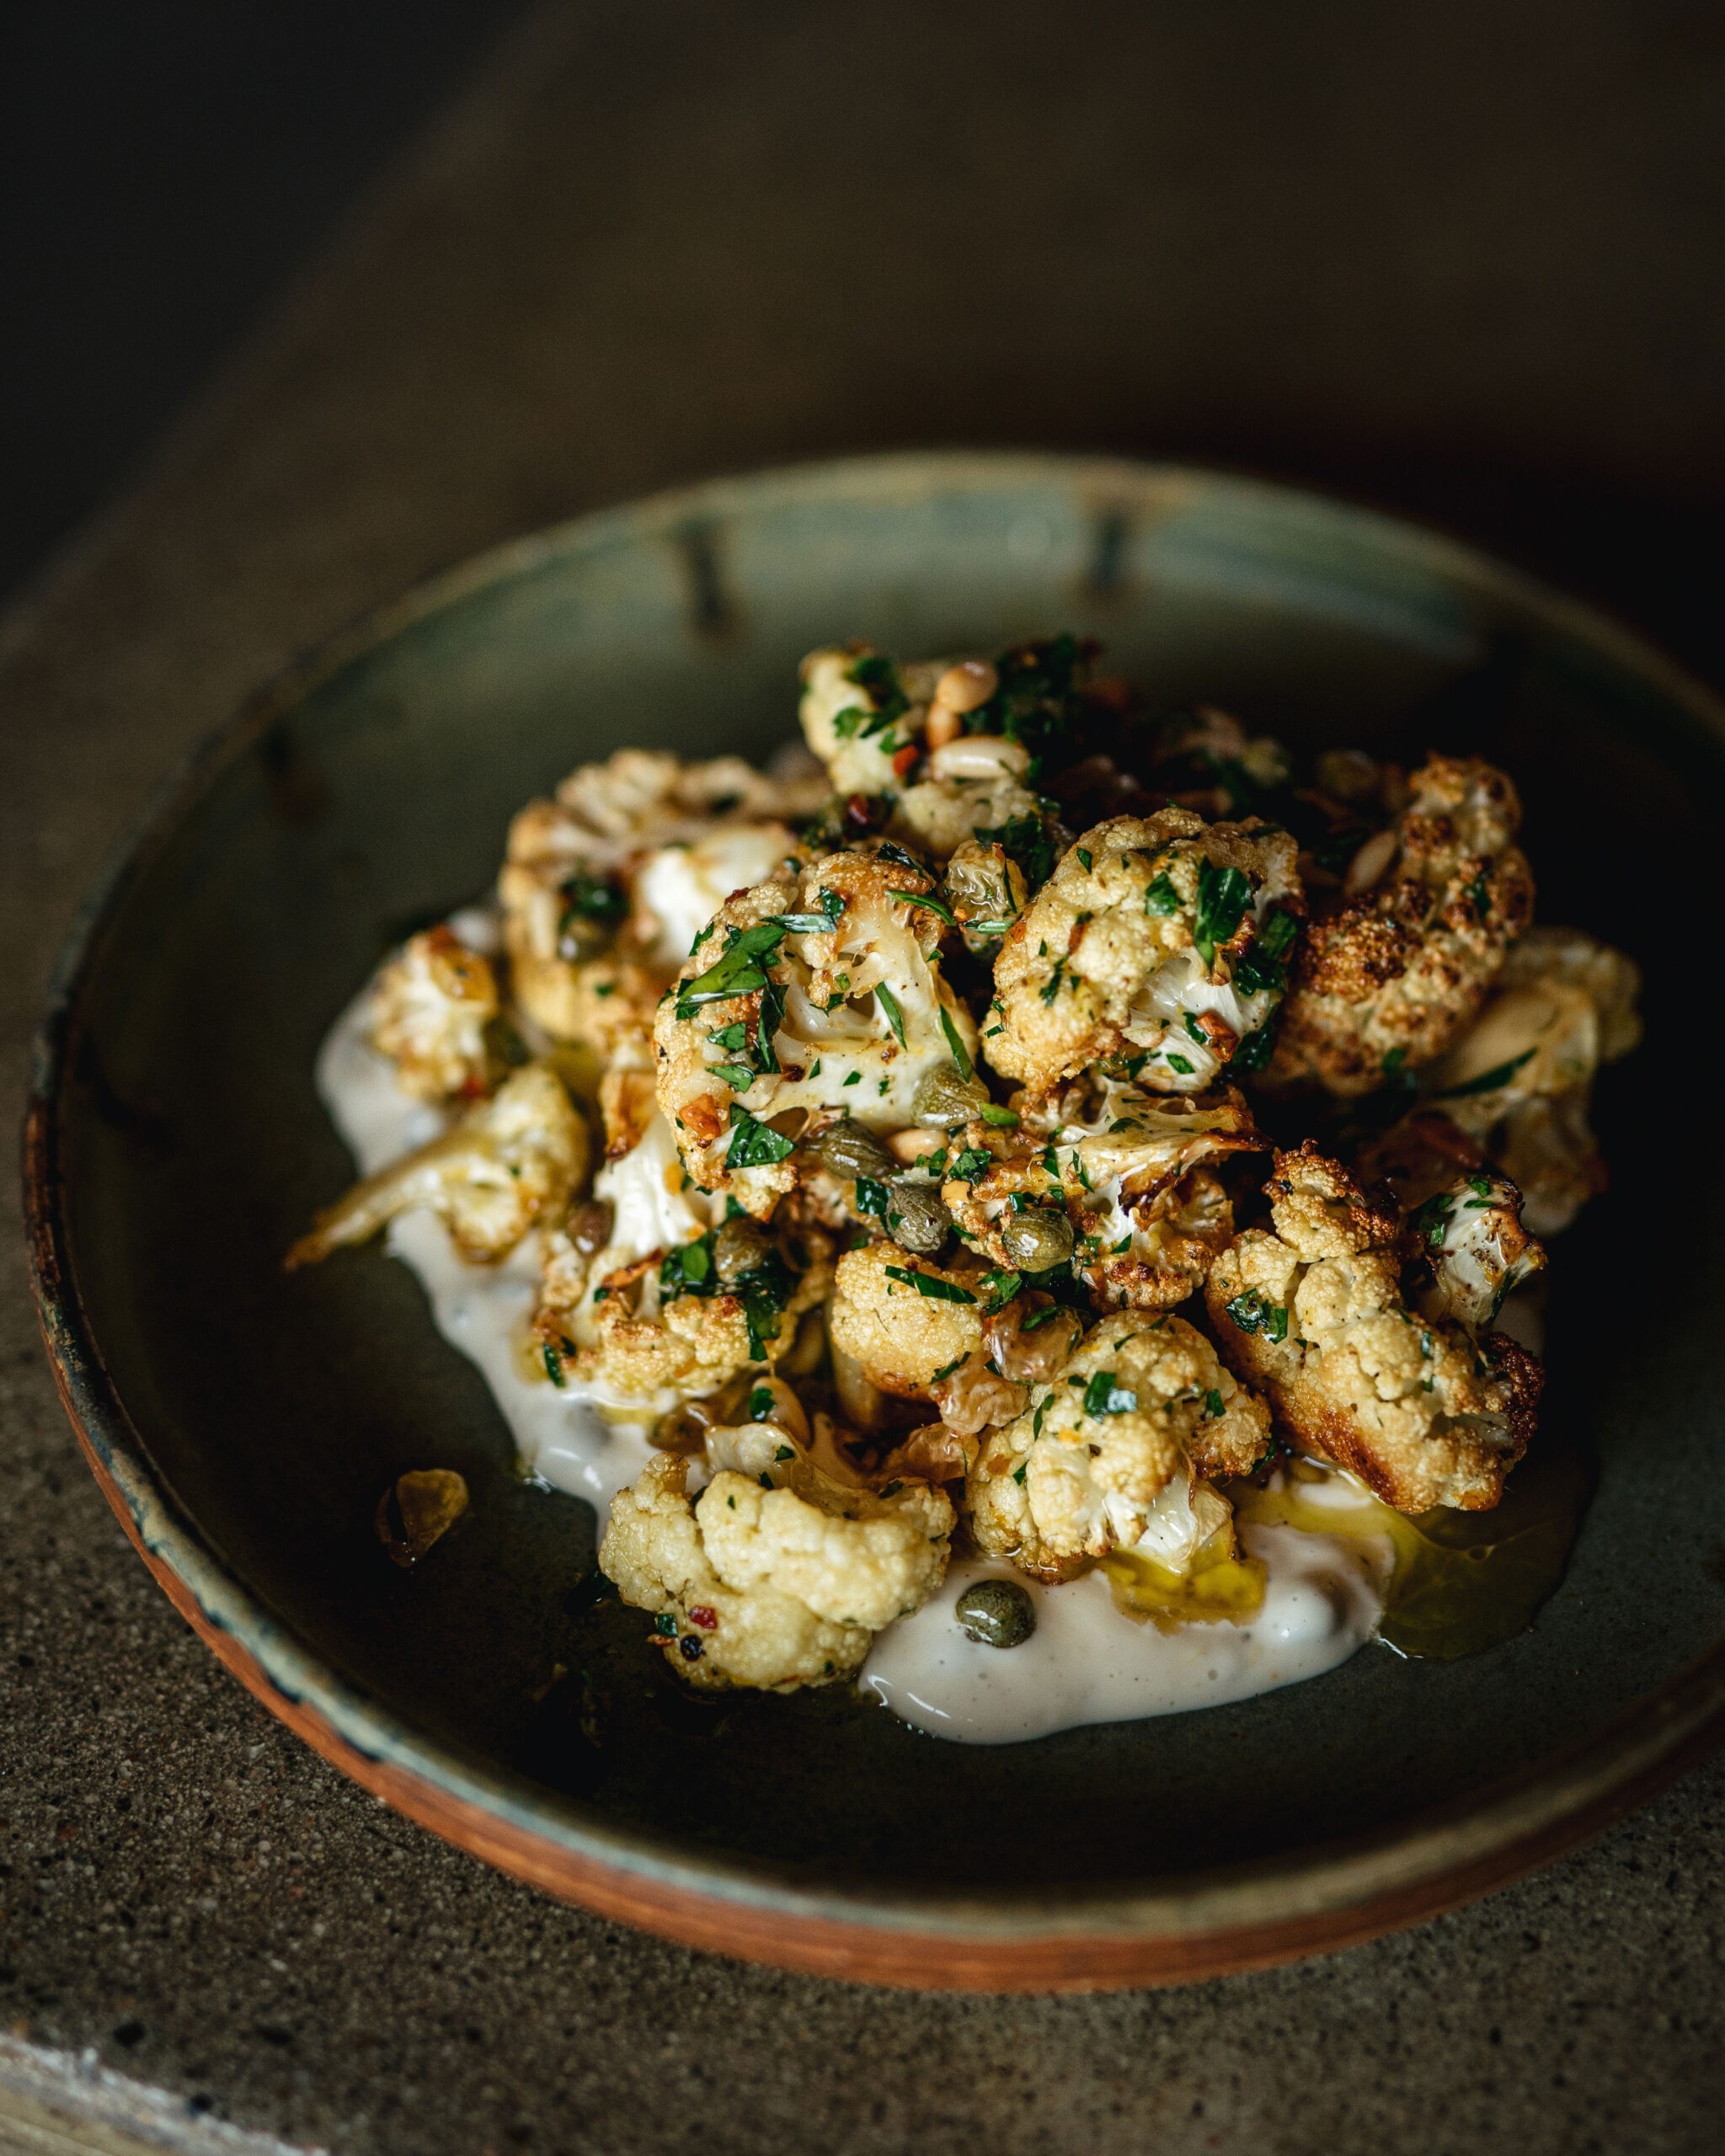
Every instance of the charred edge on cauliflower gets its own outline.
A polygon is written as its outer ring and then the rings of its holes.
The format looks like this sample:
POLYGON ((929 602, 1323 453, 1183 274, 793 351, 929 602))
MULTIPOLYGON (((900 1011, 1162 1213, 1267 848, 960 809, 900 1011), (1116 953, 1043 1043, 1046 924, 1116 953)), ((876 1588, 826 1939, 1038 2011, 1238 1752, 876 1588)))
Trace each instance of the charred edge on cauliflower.
POLYGON ((1302 942, 1268 1075, 1279 1086, 1311 1081, 1344 1097, 1374 1091, 1399 1073, 1412 1072, 1442 1054, 1473 1018, 1511 943, 1528 926, 1534 897, 1530 870, 1514 839, 1520 821, 1519 801, 1508 776, 1482 760, 1434 756, 1413 776, 1411 798, 1395 824, 1373 841, 1374 857, 1338 911, 1312 922, 1302 942))
POLYGON ((1268 1183, 1274 1230, 1247 1230, 1217 1259, 1206 1285, 1208 1307, 1225 1358, 1239 1374, 1263 1388, 1302 1449, 1349 1470, 1396 1508, 1414 1513, 1439 1505, 1473 1511, 1495 1505, 1531 1433, 1543 1374, 1535 1358, 1499 1332, 1475 1334, 1452 1316, 1424 1314, 1408 1305, 1401 1289, 1403 1221, 1308 1140, 1298 1151, 1277 1153, 1268 1183))

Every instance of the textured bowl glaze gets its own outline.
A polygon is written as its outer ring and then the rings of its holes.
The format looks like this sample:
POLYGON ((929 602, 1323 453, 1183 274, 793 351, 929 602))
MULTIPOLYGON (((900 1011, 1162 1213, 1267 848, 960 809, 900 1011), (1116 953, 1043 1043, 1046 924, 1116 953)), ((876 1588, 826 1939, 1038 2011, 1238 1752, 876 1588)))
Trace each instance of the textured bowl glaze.
POLYGON ((1725 1493, 1712 1470, 1722 1416, 1712 1380, 1725 1148, 1658 1149, 1650 1107, 1675 1130, 1670 1074, 1696 1066, 1694 969, 1725 789, 1725 712, 1703 689, 1611 624, 1455 544, 1332 501, 1203 472, 1034 455, 872 459, 716 483, 581 520, 455 570, 338 640, 260 696, 171 786, 77 927, 40 1038, 26 1143, 27 1198, 42 1321, 68 1409, 99 1481, 175 1606, 262 1700, 344 1771, 439 1833, 558 1894, 692 1943, 808 1970, 902 1983, 1040 1989, 1182 1980, 1337 1946, 1461 1903, 1568 1847, 1680 1769, 1725 1727, 1725 1493), (1546 1423, 1596 1449, 1600 1482, 1564 1584, 1528 1634, 1472 1662, 1412 1664, 1375 1646, 1328 1678, 1233 1707, 989 1749, 938 1743, 840 1694, 692 1704, 664 1678, 633 1618, 590 1597, 590 1512, 517 1481, 504 1427, 475 1372, 438 1337, 409 1274, 375 1249, 285 1278, 280 1252, 349 1171, 311 1085, 321 1035, 391 942, 486 885, 511 810, 574 763, 628 743, 762 754, 793 729, 794 664, 815 643, 857 634, 905 653, 1001 643, 1065 626, 1098 636, 1159 706, 1215 701, 1298 743, 1488 750, 1522 782, 1543 919, 1575 921, 1627 946, 1648 970, 1648 1044, 1603 1083, 1599 1114, 1616 1180, 1557 1251, 1546 1423), (385 1561, 371 1518, 391 1477, 425 1465, 460 1468, 474 1495, 469 1518, 410 1573, 385 1561))

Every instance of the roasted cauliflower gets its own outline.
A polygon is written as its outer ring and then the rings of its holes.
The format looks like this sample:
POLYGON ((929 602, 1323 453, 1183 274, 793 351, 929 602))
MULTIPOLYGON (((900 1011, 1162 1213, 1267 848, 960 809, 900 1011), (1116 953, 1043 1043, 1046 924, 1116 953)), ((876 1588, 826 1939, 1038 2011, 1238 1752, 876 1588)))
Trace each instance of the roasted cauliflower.
POLYGON ((1198 1097, 1152 1094, 1132 1081, 1092 1072, 1035 1102, 1024 1096, 1016 1129, 975 1125, 948 1151, 943 1196, 965 1243, 999 1263, 1033 1275, 1064 1262, 1103 1306, 1172 1307, 1200 1288, 1215 1254, 1232 1236, 1232 1205, 1210 1165, 1238 1152, 1264 1150, 1243 1098, 1231 1088, 1198 1097))
POLYGON ((1247 1230, 1215 1262, 1206 1296, 1223 1356, 1239 1375, 1263 1390, 1303 1449, 1352 1471, 1391 1506, 1412 1513, 1441 1505, 1470 1511, 1493 1506, 1530 1436, 1543 1374, 1535 1358, 1501 1333, 1475 1333, 1452 1316, 1419 1314, 1404 1301, 1400 1281, 1405 1236, 1400 1214, 1370 1200, 1348 1171, 1307 1141, 1298 1151, 1277 1153, 1268 1191, 1274 1230, 1247 1230))
POLYGON ((1638 970, 1629 958, 1577 930, 1534 927, 1511 947, 1490 995, 1471 1030, 1424 1075, 1430 1109, 1440 1112, 1521 1190, 1528 1227, 1546 1237, 1568 1227, 1586 1199, 1604 1187, 1605 1167, 1589 1123, 1592 1084, 1598 1066, 1630 1053, 1639 1041, 1638 970))
POLYGON ((1132 1313, 1107 1317, 1088 1331, 1060 1372, 1036 1390, 1028 1412, 985 1438, 965 1484, 964 1512, 977 1546, 1047 1582, 1071 1578, 1096 1559, 1146 1544, 1170 1562, 1178 1554, 1181 1534, 1207 1540, 1220 1523, 1211 1503, 1193 1507, 1194 1481, 1249 1471, 1269 1449, 1270 1418, 1263 1402, 1235 1381, 1204 1337, 1180 1318, 1132 1313))
POLYGON ((992 1022, 983 1027, 983 1049, 995 1069, 1039 1094, 1099 1063, 1122 1064, 1152 1091, 1198 1092, 1211 1083, 1268 1021, 1283 994, 1284 963, 1295 938, 1301 897, 1293 840, 1284 832, 1249 825, 1207 824, 1190 811, 1169 807, 1146 819, 1117 818, 1087 832, 1062 855, 1048 883, 1007 932, 996 965, 992 1022))
POLYGON ((872 1395, 890 1401, 933 1402, 949 1428, 966 1437, 1018 1413, 1027 1396, 1023 1379, 1034 1353, 1008 1348, 1028 1312, 1019 1299, 1019 1276, 966 1259, 950 1267, 916 1258, 889 1243, 872 1242, 839 1258, 827 1324, 841 1401, 855 1419, 868 1427, 881 1419, 872 1395))
POLYGON ((1315 1081, 1340 1097, 1364 1094, 1442 1055, 1473 1020, 1514 940, 1527 929, 1534 889, 1527 860, 1514 841, 1522 813, 1515 789, 1506 775, 1482 760, 1434 755, 1413 776, 1407 808, 1357 853, 1340 909, 1311 922, 1302 939, 1268 1076, 1274 1086, 1315 1081))
POLYGON ((543 1064, 531 1063, 512 1073, 492 1097, 473 1107, 442 1135, 355 1186, 339 1202, 318 1216, 312 1231, 292 1246, 286 1262, 290 1267, 320 1261, 338 1247, 364 1241, 398 1214, 419 1209, 432 1210, 442 1219, 460 1255, 478 1263, 505 1258, 534 1225, 558 1216, 587 1171, 590 1145, 586 1126, 554 1072, 543 1064))
POLYGON ((820 777, 776 778, 733 756, 688 764, 667 753, 624 749, 601 764, 582 766, 559 785, 554 798, 531 803, 513 819, 499 887, 514 994, 527 1016, 558 1041, 590 1039, 596 1003, 619 992, 636 1004, 647 979, 657 977, 653 994, 676 970, 693 936, 730 892, 758 882, 797 848, 793 825, 818 808, 826 788, 820 777), (585 983, 585 970, 608 956, 612 964, 585 983))
POLYGON ((488 958, 462 942, 449 926, 440 926, 411 937, 396 958, 381 969, 373 989, 372 1036, 376 1047, 395 1063, 401 1086, 419 1099, 435 1102, 476 1097, 488 1091, 491 1062, 486 1033, 500 1010, 496 978, 488 958))
POLYGON ((750 1366, 771 1366, 793 1345, 800 1317, 825 1300, 832 1283, 830 1243, 815 1227, 772 1233, 747 1217, 708 1224, 711 1207, 700 1192, 689 1190, 668 1126, 655 1114, 633 1150, 600 1171, 591 1205, 547 1238, 533 1329, 546 1374, 559 1387, 575 1381, 585 1396, 621 1413, 664 1416, 685 1400, 710 1394, 750 1366))
POLYGON ((890 842, 824 857, 800 873, 734 896, 720 910, 660 1008, 655 1025, 660 1107, 675 1128, 688 1173, 702 1189, 727 1194, 763 1218, 796 1179, 789 1158, 804 1127, 840 1114, 879 1130, 911 1124, 918 1084, 930 1070, 975 1053, 975 1022, 943 976, 938 950, 948 925, 931 873, 890 842))
POLYGON ((949 1499, 924 1481, 905 1481, 880 1492, 839 1483, 814 1466, 782 1427, 766 1423, 717 1435, 713 1450, 739 1463, 722 1465, 692 1503, 686 1493, 687 1460, 660 1454, 614 1502, 598 1561, 628 1604, 654 1613, 656 1640, 679 1675, 703 1689, 740 1686, 782 1691, 845 1678, 862 1662, 875 1630, 921 1606, 944 1577, 954 1516, 949 1499))

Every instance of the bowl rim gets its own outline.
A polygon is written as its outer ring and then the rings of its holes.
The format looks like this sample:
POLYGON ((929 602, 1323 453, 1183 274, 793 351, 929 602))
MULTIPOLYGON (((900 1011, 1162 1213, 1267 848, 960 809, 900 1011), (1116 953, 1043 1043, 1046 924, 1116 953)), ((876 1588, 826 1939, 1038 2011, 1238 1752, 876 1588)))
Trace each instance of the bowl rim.
POLYGON ((1172 1880, 990 1898, 839 1886, 751 1859, 701 1853, 525 1785, 422 1734, 331 1669, 232 1571, 160 1476, 108 1370, 74 1272, 60 1166, 65 1082, 77 1057, 83 991, 133 888, 197 799, 257 738, 322 681, 421 619, 541 566, 795 502, 1042 485, 1137 507, 1209 497, 1313 515, 1460 586, 1512 602, 1648 683, 1706 730, 1725 740, 1725 700, 1609 615, 1422 524, 1311 489, 1195 465, 1032 451, 906 451, 796 464, 685 486, 588 514, 488 549, 371 610, 281 670, 189 754, 162 784, 80 910, 57 961, 34 1049, 23 1143, 24 1199, 33 1292, 57 1387, 87 1461, 123 1528, 180 1614, 256 1698, 333 1764, 384 1801, 467 1851, 562 1898, 686 1944, 814 1973, 916 1987, 997 1990, 1088 1989, 1194 1980, 1354 1944, 1463 1904, 1562 1854, 1627 1812, 1725 1739, 1725 1637, 1611 1722, 1512 1777, 1388 1827, 1172 1880))

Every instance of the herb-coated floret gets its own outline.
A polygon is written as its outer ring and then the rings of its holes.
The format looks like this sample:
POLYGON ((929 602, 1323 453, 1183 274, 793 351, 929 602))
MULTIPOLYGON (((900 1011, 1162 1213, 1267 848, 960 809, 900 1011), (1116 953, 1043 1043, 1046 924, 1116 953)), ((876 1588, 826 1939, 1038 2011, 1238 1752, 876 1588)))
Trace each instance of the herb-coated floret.
POLYGON ((975 1022, 943 978, 937 953, 948 919, 931 873, 898 846, 886 843, 824 857, 800 873, 734 895, 720 910, 660 1008, 655 1025, 660 1106, 676 1129, 687 1171, 703 1189, 728 1194, 762 1218, 796 1178, 789 1158, 805 1125, 841 1115, 879 1131, 911 1126, 918 1085, 930 1070, 975 1054, 975 1022))
POLYGON ((1210 1165, 1236 1153, 1263 1149, 1243 1098, 1231 1087, 1200 1097, 1152 1094, 1134 1082, 1091 1073, 1034 1102, 1022 1096, 1019 1125, 1006 1131, 975 1126, 948 1149, 943 1195, 968 1245, 1001 1265, 1018 1267, 1028 1274, 1063 1262, 1103 1306, 1172 1307, 1201 1287, 1215 1255, 1233 1235, 1232 1205, 1210 1165), (1067 1236, 1049 1233, 1049 1217, 1067 1223, 1067 1236))
POLYGON ((1419 1314, 1404 1300, 1400 1280, 1406 1239, 1400 1214, 1370 1199, 1348 1171, 1308 1142, 1296 1152, 1279 1152, 1268 1184, 1274 1230, 1247 1230, 1216 1260, 1206 1287, 1209 1310, 1224 1357, 1239 1374, 1264 1390, 1304 1449, 1353 1471, 1380 1497, 1402 1512, 1417 1513, 1440 1505, 1472 1511, 1493 1507, 1531 1435, 1543 1372, 1528 1353, 1499 1332, 1477 1336, 1454 1318, 1419 1314))
POLYGON ((434 1211, 443 1219, 459 1253, 473 1262, 502 1260, 537 1223, 557 1217, 587 1172, 590 1145, 586 1126, 553 1070, 536 1062, 515 1071, 491 1098, 476 1104, 439 1138, 354 1186, 338 1203, 318 1215, 312 1232, 295 1244, 286 1260, 290 1267, 320 1261, 338 1247, 364 1241, 398 1214, 420 1209, 434 1211))
POLYGON ((1514 841, 1520 822, 1520 803, 1509 778, 1483 760, 1434 756, 1413 776, 1407 808, 1357 857, 1352 891, 1337 911, 1312 923, 1303 937, 1268 1075, 1278 1085, 1313 1081, 1343 1097, 1365 1093, 1440 1056, 1473 1020, 1511 942, 1525 930, 1531 915, 1534 886, 1526 859, 1514 841))
POLYGON ((1505 1297, 1546 1266, 1546 1251, 1523 1225, 1521 1193, 1507 1178, 1482 1169, 1459 1177, 1422 1203, 1410 1221, 1420 1259, 1431 1275, 1430 1287, 1418 1299, 1423 1314, 1453 1317, 1475 1333, 1493 1325, 1505 1297))
POLYGON ((1301 901, 1294 841, 1284 832, 1238 824, 1207 825, 1193 812, 1170 807, 1146 819, 1119 817, 1087 832, 1062 855, 1049 881, 1007 933, 995 968, 996 1001, 983 1032, 983 1050, 995 1068, 1039 1094, 1101 1062, 1121 1062, 1147 1089, 1195 1093, 1210 1084, 1267 1023, 1281 997, 1301 901))
POLYGON ((775 777, 734 756, 689 764, 668 753, 624 749, 603 763, 583 766, 560 783, 554 798, 531 802, 514 818, 498 887, 515 996, 527 1015, 559 1041, 589 1040, 595 1016, 603 1026, 614 1014, 595 1012, 593 1001, 635 985, 613 970, 585 982, 586 970, 607 955, 655 979, 654 993, 677 968, 692 936, 730 891, 757 882, 797 846, 793 826, 818 807, 825 790, 821 779, 775 777))
POLYGON ((448 926, 440 926, 411 937, 397 957, 381 969, 373 989, 372 1023, 374 1044, 395 1063, 403 1089, 419 1098, 434 1102, 475 1097, 488 1091, 490 1073, 486 1032, 499 1009, 497 980, 488 958, 467 946, 448 926))
POLYGON ((1220 1364, 1209 1341, 1178 1317, 1123 1312, 1094 1325, 1052 1380, 1036 1387, 1028 1411, 985 1439, 965 1486, 965 1513, 977 1546, 1045 1581, 1068 1579, 1099 1558, 1149 1542, 1160 1551, 1159 1514, 1190 1521, 1193 1480, 1249 1471, 1269 1448, 1269 1411, 1220 1364))
POLYGON ((838 1375, 855 1408, 854 1376, 889 1400, 930 1400, 949 1426, 967 1436, 1017 1413, 1026 1396, 1018 1372, 1023 1358, 1001 1356, 1001 1345, 1023 1315, 1017 1300, 1023 1283, 1017 1273, 964 1259, 949 1267, 913 1257, 889 1243, 874 1242, 846 1253, 838 1262, 827 1323, 838 1375))
POLYGON ((814 1466, 784 1432, 772 1432, 758 1469, 721 1468, 692 1504, 686 1490, 687 1460, 662 1454, 614 1501, 598 1561, 628 1604, 654 1614, 655 1641, 681 1677, 702 1689, 746 1688, 786 1690, 845 1678, 862 1662, 875 1630, 921 1605, 944 1576, 954 1514, 945 1496, 923 1482, 904 1482, 879 1493, 838 1483, 814 1466))
POLYGON ((655 1113, 632 1151, 603 1167, 594 1185, 593 1222, 578 1221, 548 1235, 533 1326, 546 1374, 559 1386, 571 1382, 602 1406, 662 1416, 686 1399, 709 1395, 745 1369, 775 1364, 794 1345, 799 1319, 825 1299, 832 1282, 830 1241, 814 1225, 769 1230, 749 1218, 708 1222, 712 1203, 687 1185, 669 1128, 655 1113))

